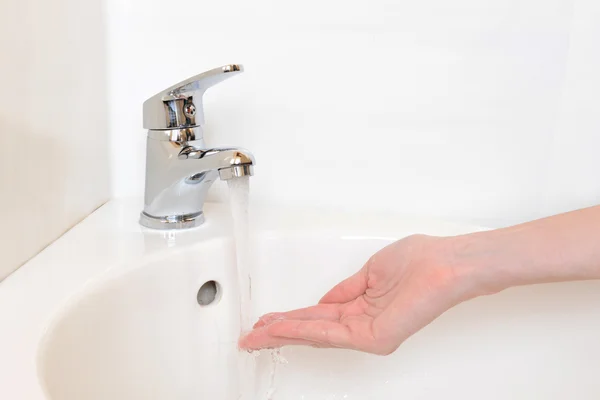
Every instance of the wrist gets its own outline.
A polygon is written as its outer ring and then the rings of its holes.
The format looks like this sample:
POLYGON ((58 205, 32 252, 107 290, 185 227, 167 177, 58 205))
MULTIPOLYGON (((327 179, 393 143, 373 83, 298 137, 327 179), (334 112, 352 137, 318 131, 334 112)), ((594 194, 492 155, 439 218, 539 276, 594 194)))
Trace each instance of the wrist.
POLYGON ((600 207, 594 207, 506 228, 447 238, 452 255, 448 260, 464 295, 463 300, 483 295, 492 294, 513 286, 543 283, 591 279, 600 279, 600 248, 597 244, 598 230, 600 223, 600 207))
POLYGON ((451 264, 458 283, 462 287, 463 301, 480 296, 494 294, 517 284, 518 277, 512 272, 520 270, 519 257, 514 255, 520 251, 516 248, 514 239, 508 232, 496 231, 487 231, 448 238, 452 253, 451 264))

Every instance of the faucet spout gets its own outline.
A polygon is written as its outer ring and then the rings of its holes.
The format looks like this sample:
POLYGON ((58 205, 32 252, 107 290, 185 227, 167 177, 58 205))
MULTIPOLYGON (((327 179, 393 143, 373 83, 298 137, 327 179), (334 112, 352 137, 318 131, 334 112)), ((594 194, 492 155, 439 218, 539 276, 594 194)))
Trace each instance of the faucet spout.
POLYGON ((178 160, 201 160, 202 166, 198 166, 202 172, 213 170, 218 170, 220 178, 224 180, 245 176, 251 176, 254 174, 253 167, 255 163, 254 156, 249 151, 239 148, 220 148, 204 149, 193 146, 186 146, 180 152, 178 156, 178 160))
POLYGON ((183 142, 177 142, 148 138, 147 145, 146 185, 144 209, 140 218, 142 225, 155 229, 179 229, 198 226, 204 222, 203 207, 210 187, 216 179, 226 180, 253 175, 255 162, 254 156, 247 150, 233 147, 215 148, 204 148, 202 140, 183 142))
POLYGON ((248 150, 237 148, 223 148, 203 149, 192 146, 187 146, 181 150, 178 156, 178 160, 190 160, 188 159, 202 160, 202 172, 210 170, 218 170, 220 179, 225 180, 246 176, 250 176, 254 175, 254 171, 253 167, 255 163, 254 157, 248 150))

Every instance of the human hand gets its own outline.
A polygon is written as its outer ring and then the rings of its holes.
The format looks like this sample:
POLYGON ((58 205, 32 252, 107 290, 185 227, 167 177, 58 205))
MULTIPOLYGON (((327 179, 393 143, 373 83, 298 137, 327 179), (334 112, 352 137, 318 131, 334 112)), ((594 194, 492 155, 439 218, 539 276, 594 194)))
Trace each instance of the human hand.
POLYGON ((346 348, 384 355, 394 352, 402 342, 453 306, 469 298, 469 286, 453 260, 454 250, 448 238, 414 235, 393 243, 373 255, 360 271, 337 285, 324 296, 316 306, 286 312, 267 314, 259 319, 253 330, 239 340, 240 348, 249 350, 280 347, 286 345, 306 345, 316 347, 346 348))
POLYGON ((478 295, 491 294, 513 286, 541 283, 593 279, 600 279, 600 248, 597 243, 600 236, 600 205, 550 217, 511 227, 448 238, 419 235, 411 236, 390 245, 375 254, 359 272, 336 286, 322 298, 318 305, 299 310, 264 315, 257 323, 252 331, 240 339, 239 344, 241 349, 255 349, 297 345, 346 348, 379 354, 390 354, 405 340, 454 305, 478 295))

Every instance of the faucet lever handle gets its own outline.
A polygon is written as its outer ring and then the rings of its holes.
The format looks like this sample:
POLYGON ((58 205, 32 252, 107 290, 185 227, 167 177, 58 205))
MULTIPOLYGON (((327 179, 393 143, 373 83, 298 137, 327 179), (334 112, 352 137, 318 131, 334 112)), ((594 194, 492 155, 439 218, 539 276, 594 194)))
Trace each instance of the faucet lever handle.
POLYGON ((143 104, 143 128, 151 130, 181 129, 195 127, 204 124, 202 97, 205 91, 212 86, 226 79, 243 72, 243 66, 239 64, 231 64, 210 70, 192 77, 172 86, 148 99, 143 104))

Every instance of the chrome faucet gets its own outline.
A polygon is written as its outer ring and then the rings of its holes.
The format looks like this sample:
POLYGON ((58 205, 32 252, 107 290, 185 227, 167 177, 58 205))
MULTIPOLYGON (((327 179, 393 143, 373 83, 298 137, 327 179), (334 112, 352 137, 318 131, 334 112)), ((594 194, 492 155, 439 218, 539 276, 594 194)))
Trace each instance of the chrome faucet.
POLYGON ((205 72, 181 82, 157 94, 143 103, 143 127, 148 130, 147 144, 145 195, 145 204, 140 219, 141 226, 157 229, 180 229, 198 226, 204 222, 203 208, 207 193, 212 183, 219 177, 223 180, 252 175, 255 162, 252 154, 244 149, 236 148, 206 148, 203 138, 204 118, 202 96, 208 88, 243 71, 242 65, 231 64, 205 72))

